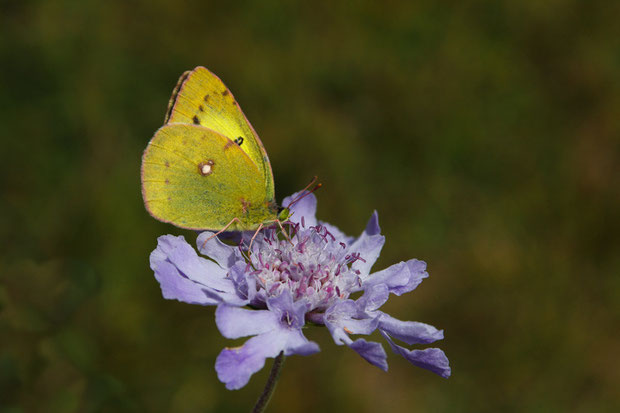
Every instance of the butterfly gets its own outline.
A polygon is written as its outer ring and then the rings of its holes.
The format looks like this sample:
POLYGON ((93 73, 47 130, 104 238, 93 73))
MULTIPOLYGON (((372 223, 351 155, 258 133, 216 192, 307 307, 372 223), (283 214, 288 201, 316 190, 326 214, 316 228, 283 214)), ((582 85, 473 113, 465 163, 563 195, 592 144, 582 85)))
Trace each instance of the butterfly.
POLYGON ((274 179, 269 159, 262 143, 230 91, 219 78, 204 67, 197 67, 181 76, 170 98, 164 124, 155 134, 144 151, 141 170, 142 194, 146 209, 156 219, 183 228, 197 230, 234 230, 238 231, 259 230, 267 223, 284 221, 289 215, 288 208, 279 208, 275 201, 274 179))

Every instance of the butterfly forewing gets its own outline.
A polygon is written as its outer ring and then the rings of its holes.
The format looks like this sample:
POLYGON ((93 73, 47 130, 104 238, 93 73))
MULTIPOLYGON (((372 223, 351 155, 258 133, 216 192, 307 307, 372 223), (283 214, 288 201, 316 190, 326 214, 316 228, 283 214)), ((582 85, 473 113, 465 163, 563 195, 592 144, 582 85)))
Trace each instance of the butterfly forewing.
POLYGON ((181 123, 199 125, 209 128, 225 136, 234 141, 256 166, 263 180, 268 199, 275 199, 272 171, 267 154, 258 136, 241 110, 233 95, 218 77, 203 67, 198 67, 193 70, 182 75, 172 95, 166 117, 166 124, 181 123))

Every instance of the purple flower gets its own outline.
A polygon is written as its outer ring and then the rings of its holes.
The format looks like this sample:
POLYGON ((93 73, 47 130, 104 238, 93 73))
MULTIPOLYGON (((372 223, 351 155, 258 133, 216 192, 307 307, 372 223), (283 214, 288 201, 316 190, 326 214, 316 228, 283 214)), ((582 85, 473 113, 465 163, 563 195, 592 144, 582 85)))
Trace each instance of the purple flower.
MULTIPOLYGON (((244 386, 252 375, 263 367, 267 357, 276 357, 279 353, 309 355, 319 351, 319 346, 305 337, 301 329, 307 323, 325 325, 338 345, 347 345, 370 363, 386 371, 388 367, 386 354, 381 344, 350 336, 371 334, 377 329, 393 351, 413 364, 447 378, 451 372, 447 358, 441 349, 410 350, 396 343, 396 339, 408 345, 432 343, 443 338, 443 331, 424 323, 398 320, 379 310, 391 294, 400 295, 413 290, 428 276, 425 262, 413 259, 371 274, 370 270, 379 255, 385 239, 380 233, 377 212, 372 215, 364 231, 358 238, 348 237, 335 227, 316 220, 316 198, 311 193, 291 206, 291 217, 287 237, 274 229, 265 230, 256 236, 249 251, 224 244, 209 231, 201 233, 197 240, 198 249, 206 258, 201 257, 181 236, 164 235, 159 238, 157 248, 151 253, 150 262, 165 297, 193 304, 216 305, 216 324, 223 336, 231 339, 253 336, 240 347, 223 349, 217 358, 215 365, 218 376, 228 389, 238 389, 244 386), (363 294, 357 299, 349 298, 356 291, 363 294)), ((284 200, 284 205, 289 205, 296 194, 284 200)))

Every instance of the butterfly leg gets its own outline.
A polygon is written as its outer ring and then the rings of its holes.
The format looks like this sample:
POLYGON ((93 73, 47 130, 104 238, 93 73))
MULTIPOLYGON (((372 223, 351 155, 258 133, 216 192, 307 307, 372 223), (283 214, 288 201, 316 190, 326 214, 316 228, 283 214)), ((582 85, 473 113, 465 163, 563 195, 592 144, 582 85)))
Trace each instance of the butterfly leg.
MULTIPOLYGON (((281 232, 291 245, 293 245, 293 243, 288 234, 285 230, 283 226, 281 221, 279 219, 272 221, 267 221, 277 223, 281 230, 281 232)), ((253 242, 257 236, 261 229, 265 227, 264 223, 261 223, 255 233, 251 239, 248 249, 248 251, 251 251, 251 249, 253 242)))
POLYGON ((203 249, 207 242, 221 233, 226 231, 234 222, 240 222, 239 218, 235 217, 219 231, 215 233, 204 241, 201 247, 201 249, 203 249))
MULTIPOLYGON (((277 223, 281 230, 281 232, 291 245, 293 245, 293 243, 288 234, 284 229, 282 223, 279 219, 278 219, 274 221, 277 223)), ((289 231, 290 229, 290 223, 289 225, 289 231)))
POLYGON ((261 223, 253 236, 250 241, 248 249, 248 253, 251 253, 251 249, 253 242, 262 228, 265 226, 263 225, 265 224, 261 223))

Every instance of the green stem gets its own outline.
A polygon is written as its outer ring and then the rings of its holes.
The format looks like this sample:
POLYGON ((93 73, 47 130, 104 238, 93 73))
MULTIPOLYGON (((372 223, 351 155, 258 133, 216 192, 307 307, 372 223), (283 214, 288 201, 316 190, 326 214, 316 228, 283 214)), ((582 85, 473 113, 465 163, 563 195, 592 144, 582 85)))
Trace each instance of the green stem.
POLYGON ((264 411, 272 396, 279 378, 285 358, 282 351, 274 360, 272 368, 266 384, 264 389, 261 395, 257 401, 251 413, 261 413, 264 411))

